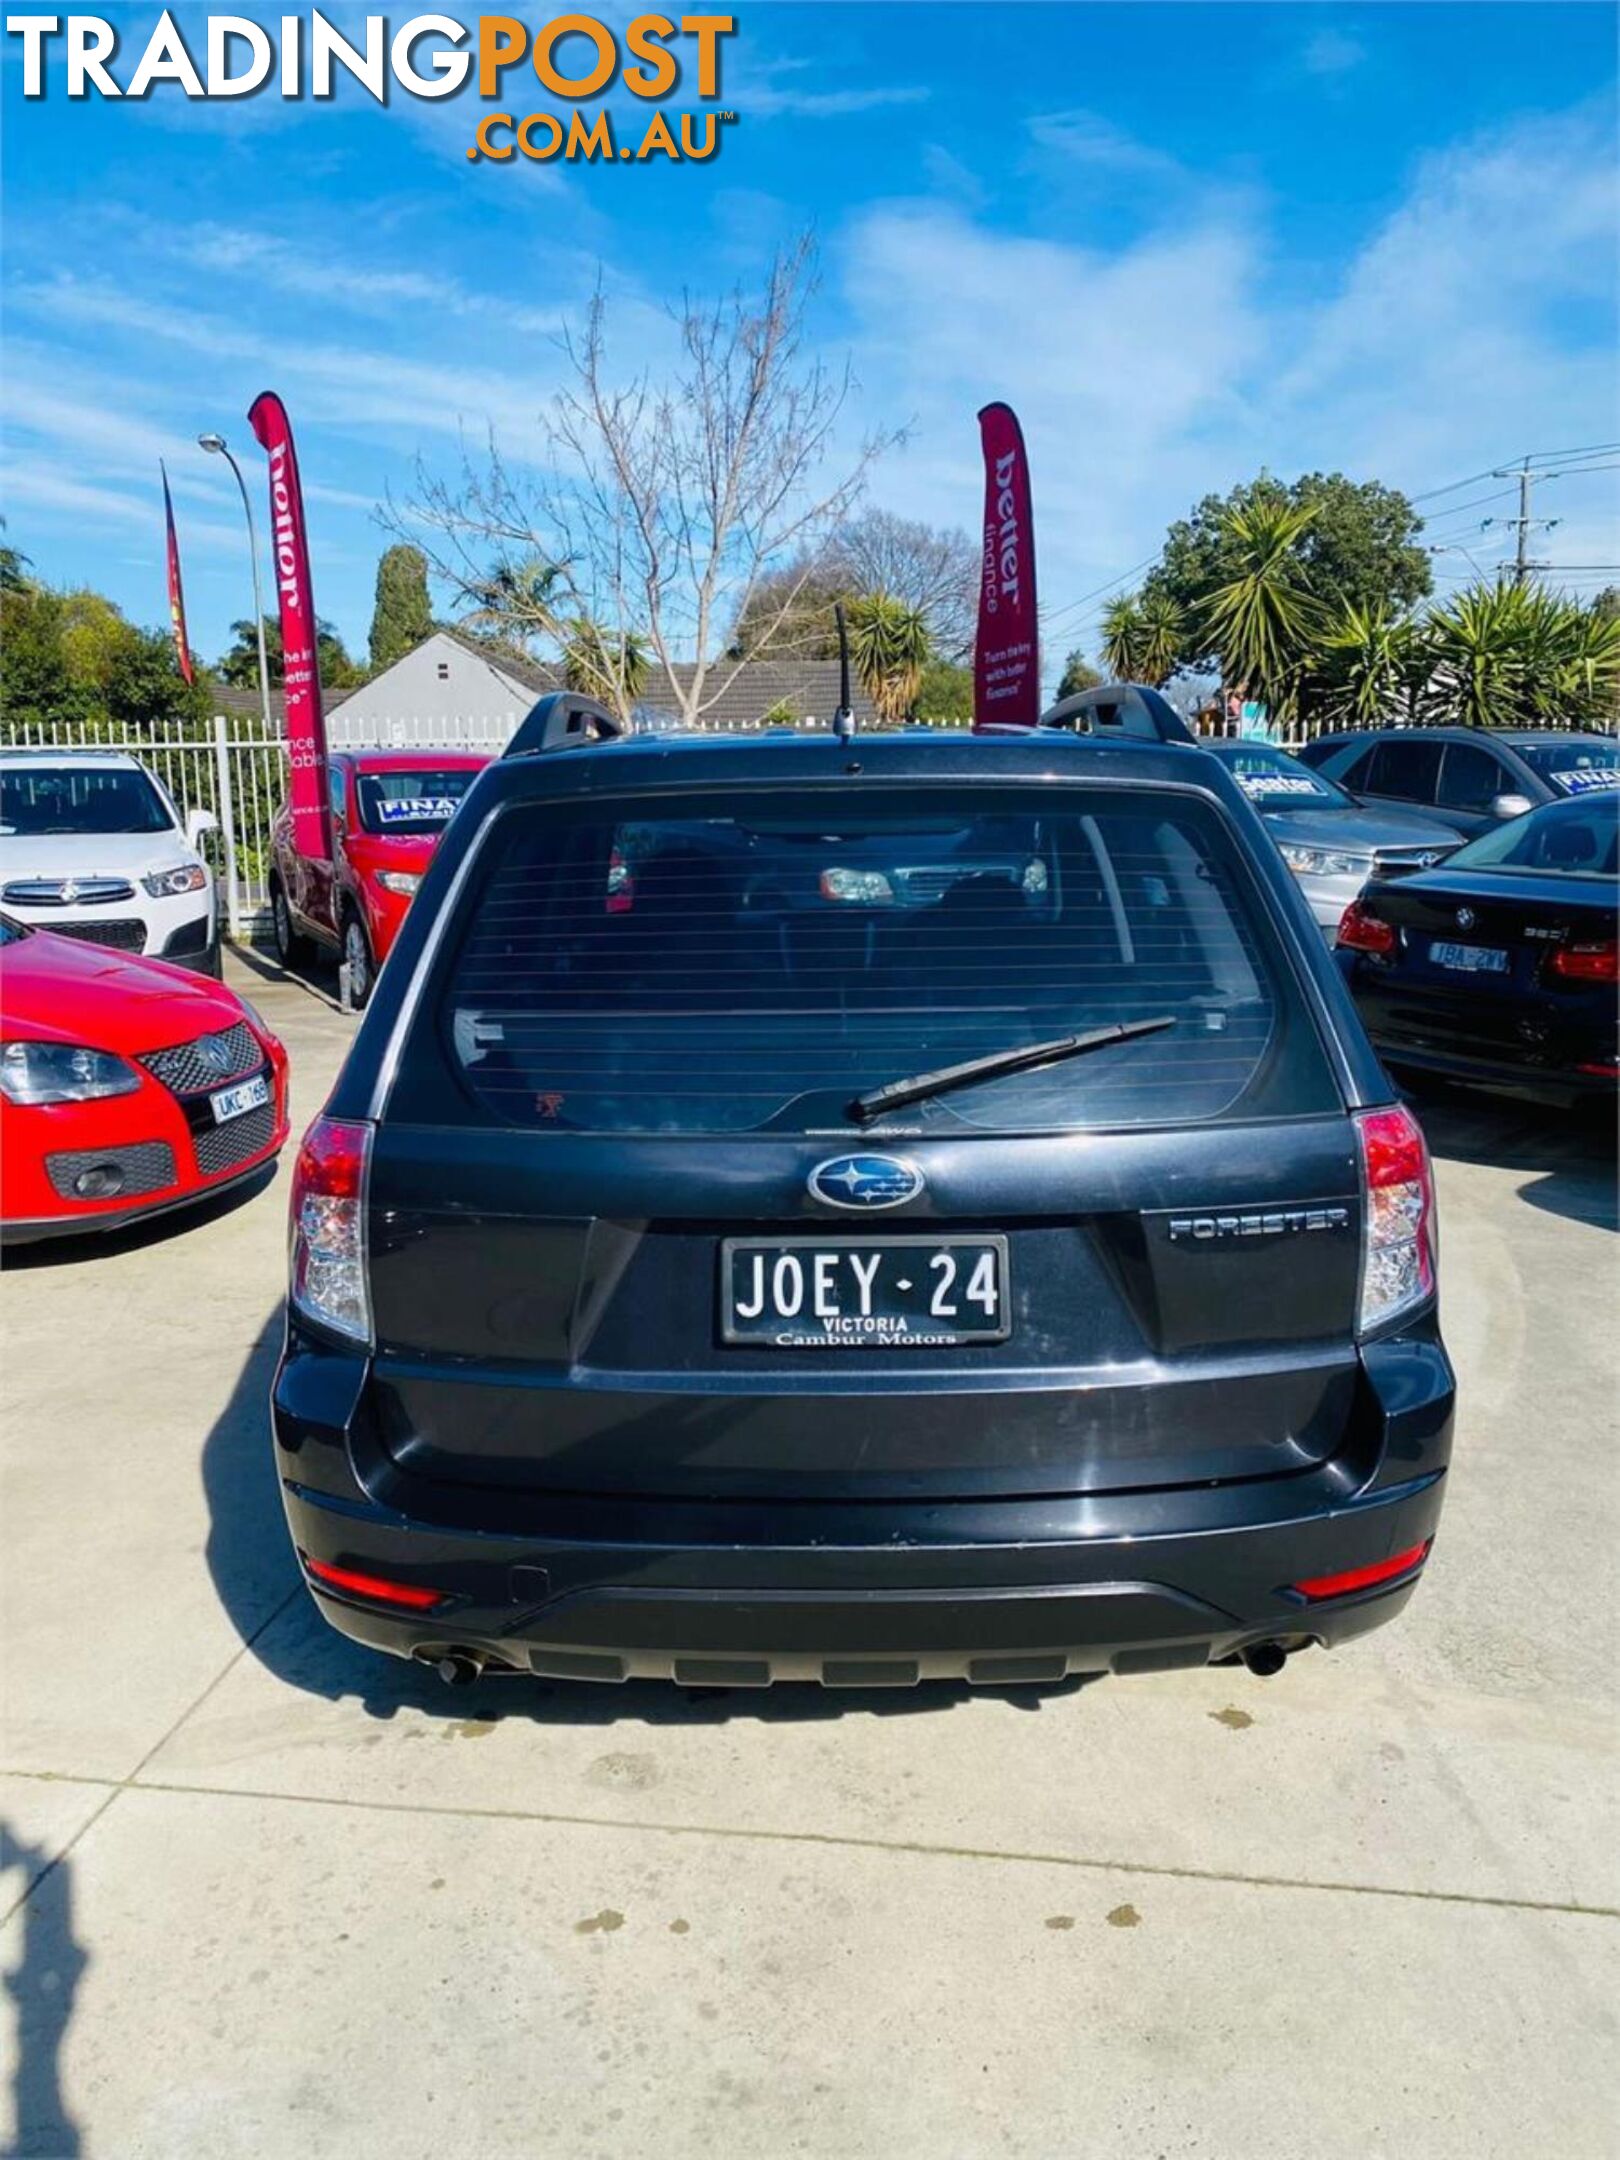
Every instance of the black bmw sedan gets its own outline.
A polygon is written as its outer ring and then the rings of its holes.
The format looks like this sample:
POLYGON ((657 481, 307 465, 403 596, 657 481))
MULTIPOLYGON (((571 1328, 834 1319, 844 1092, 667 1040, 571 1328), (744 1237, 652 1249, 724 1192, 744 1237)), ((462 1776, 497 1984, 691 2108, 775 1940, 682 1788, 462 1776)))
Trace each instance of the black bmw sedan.
POLYGON ((1620 797, 1609 791, 1552 804, 1488 832, 1453 854, 1441 868, 1367 890, 1346 912, 1337 935, 1340 961, 1375 1046, 1389 1066, 1563 1102, 1615 1090, 1620 1073, 1620 1026, 1617 1022, 1617 952, 1620 940, 1620 797))

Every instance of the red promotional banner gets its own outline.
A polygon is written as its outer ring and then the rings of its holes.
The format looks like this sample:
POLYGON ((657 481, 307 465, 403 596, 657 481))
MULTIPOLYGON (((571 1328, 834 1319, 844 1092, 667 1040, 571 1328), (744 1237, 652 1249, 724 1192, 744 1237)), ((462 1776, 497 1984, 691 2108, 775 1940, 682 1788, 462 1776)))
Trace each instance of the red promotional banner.
POLYGON ((295 848, 305 857, 331 860, 326 771, 326 743, 316 644, 317 629, 303 504, 295 449, 285 408, 277 394, 263 393, 254 401, 248 416, 254 435, 268 456, 272 545, 282 633, 284 705, 291 778, 290 794, 295 848))
POLYGON ((975 654, 975 726, 1000 725, 1034 726, 1040 714, 1035 565, 1030 482, 1025 446, 1018 420, 1008 405, 993 402, 978 413, 985 470, 985 499, 982 568, 975 654))
POLYGON ((166 524, 167 566, 169 607, 179 670, 188 687, 194 682, 194 670, 187 633, 177 536, 166 468, 160 459, 166 524))

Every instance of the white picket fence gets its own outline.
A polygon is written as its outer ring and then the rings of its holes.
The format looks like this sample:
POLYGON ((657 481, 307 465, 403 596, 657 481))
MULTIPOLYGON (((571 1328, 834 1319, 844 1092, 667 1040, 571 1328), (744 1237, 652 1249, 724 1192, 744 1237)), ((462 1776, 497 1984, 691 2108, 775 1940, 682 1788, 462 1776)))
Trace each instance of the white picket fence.
MULTIPOLYGON (((219 823, 218 843, 205 843, 218 875, 226 920, 232 939, 253 938, 267 930, 271 826, 287 789, 287 740, 256 717, 215 715, 207 735, 154 735, 136 727, 63 723, 47 725, 9 724, 0 734, 0 749, 119 749, 135 755, 162 783, 184 814, 197 809, 210 811, 219 823)), ((364 745, 392 749, 443 748, 443 742, 417 741, 414 730, 390 725, 390 742, 364 745)), ((332 748, 363 747, 342 740, 341 708, 332 715, 332 748)), ((488 748, 493 755, 505 746, 506 734, 485 744, 458 740, 456 748, 488 748)))

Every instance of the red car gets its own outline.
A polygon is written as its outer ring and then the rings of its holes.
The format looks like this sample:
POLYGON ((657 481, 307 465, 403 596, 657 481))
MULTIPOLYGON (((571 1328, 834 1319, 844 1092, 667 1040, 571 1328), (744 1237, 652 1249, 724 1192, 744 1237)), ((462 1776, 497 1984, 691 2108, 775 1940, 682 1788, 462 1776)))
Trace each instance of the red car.
POLYGON ((134 1219, 200 1201, 248 1177, 275 1156, 287 1138, 287 1059, 282 1046, 253 1009, 225 986, 176 966, 36 930, 0 913, 0 1237, 16 1242, 71 1232, 119 1229, 134 1219))
POLYGON ((363 1008, 426 867, 459 802, 490 759, 488 753, 337 751, 328 756, 333 860, 302 856, 295 847, 290 807, 284 806, 273 825, 270 895, 275 946, 283 967, 300 965, 316 945, 334 949, 349 968, 351 1003, 363 1008))

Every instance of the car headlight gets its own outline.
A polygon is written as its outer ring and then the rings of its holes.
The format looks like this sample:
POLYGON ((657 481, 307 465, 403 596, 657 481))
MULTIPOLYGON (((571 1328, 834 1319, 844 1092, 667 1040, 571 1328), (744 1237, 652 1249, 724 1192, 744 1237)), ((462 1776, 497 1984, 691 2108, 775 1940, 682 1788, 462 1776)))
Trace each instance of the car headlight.
POLYGON ((1288 867, 1297 875, 1353 875, 1365 877, 1372 873, 1372 857, 1338 851, 1316 849, 1289 843, 1279 843, 1279 851, 1288 867))
POLYGON ((419 887, 421 880, 420 874, 386 869, 376 872, 377 883, 388 892, 403 896, 413 895, 419 887))
POLYGON ((262 1036, 270 1036, 272 1033, 259 1010, 244 996, 238 995, 237 1000, 253 1029, 262 1036))
POLYGON ((153 898, 173 897, 204 889, 208 882, 208 873, 200 863, 190 863, 144 875, 141 881, 146 892, 153 898))
POLYGON ((842 867, 832 867, 822 870, 819 882, 822 897, 831 901, 861 904, 890 904, 894 898, 893 886, 888 876, 881 871, 842 867))
POLYGON ((91 1048, 32 1041, 12 1041, 0 1045, 0 1090, 9 1101, 23 1106, 85 1101, 137 1092, 141 1084, 139 1074, 123 1058, 91 1048))

